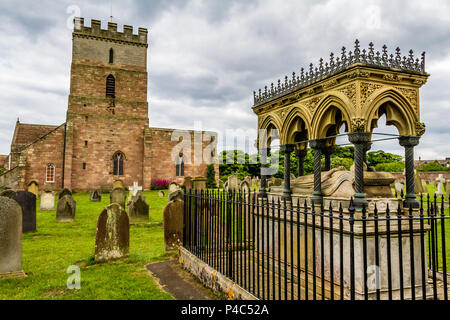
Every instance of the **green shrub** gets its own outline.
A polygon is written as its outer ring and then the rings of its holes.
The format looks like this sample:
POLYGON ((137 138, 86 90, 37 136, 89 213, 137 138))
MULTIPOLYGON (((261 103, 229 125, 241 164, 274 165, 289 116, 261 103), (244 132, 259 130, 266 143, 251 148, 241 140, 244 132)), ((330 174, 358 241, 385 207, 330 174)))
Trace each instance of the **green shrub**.
POLYGON ((430 163, 423 164, 416 169, 419 171, 427 172, 434 171, 448 171, 449 168, 446 168, 437 162, 428 162, 430 163))
POLYGON ((207 166, 207 178, 206 187, 214 189, 218 187, 217 186, 215 178, 215 171, 214 166, 215 165, 211 164, 207 166))
POLYGON ((402 162, 391 162, 389 163, 380 163, 375 166, 375 170, 379 172, 403 172, 405 168, 405 164, 402 162))

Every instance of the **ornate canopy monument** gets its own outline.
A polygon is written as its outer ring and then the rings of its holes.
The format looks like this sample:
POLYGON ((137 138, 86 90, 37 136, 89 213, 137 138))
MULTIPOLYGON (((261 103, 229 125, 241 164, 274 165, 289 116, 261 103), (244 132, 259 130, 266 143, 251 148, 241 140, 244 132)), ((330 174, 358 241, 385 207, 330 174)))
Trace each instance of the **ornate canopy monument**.
MULTIPOLYGON (((339 186, 334 183, 322 186, 330 178, 334 175, 334 181, 347 181, 344 170, 339 174, 332 170, 330 158, 341 127, 345 125, 345 131, 350 141, 355 147, 354 167, 352 171, 355 205, 360 207, 367 204, 365 193, 371 190, 370 186, 380 184, 379 191, 388 185, 389 174, 365 171, 365 155, 371 146, 371 142, 395 138, 405 150, 406 185, 407 191, 404 206, 418 206, 414 189, 414 148, 425 131, 425 125, 420 120, 419 90, 426 82, 429 75, 425 71, 425 51, 420 58, 415 58, 411 49, 409 55, 402 57, 399 48, 392 54, 388 54, 386 46, 375 52, 374 45, 370 42, 368 49, 361 49, 357 39, 353 51, 347 52, 344 46, 339 57, 331 53, 328 63, 321 59, 317 68, 310 64, 308 71, 302 68, 299 75, 295 73, 281 81, 254 93, 254 103, 253 110, 258 117, 258 127, 260 134, 258 141, 258 148, 263 160, 270 150, 270 143, 277 135, 280 141, 281 150, 285 155, 285 177, 282 192, 285 199, 290 200, 292 192, 290 177, 290 154, 295 151, 299 160, 299 177, 293 181, 293 189, 304 190, 311 185, 313 203, 322 203, 325 189, 331 195, 338 194, 339 186), (303 177, 303 161, 309 144, 314 154, 314 177, 303 177), (373 133, 382 115, 386 115, 387 125, 394 125, 398 131, 398 136, 378 134, 373 133), (325 174, 321 168, 321 157, 323 153, 325 157, 325 174), (266 132, 262 138, 260 132, 266 132)), ((267 196, 267 175, 262 175, 260 196, 267 196)))

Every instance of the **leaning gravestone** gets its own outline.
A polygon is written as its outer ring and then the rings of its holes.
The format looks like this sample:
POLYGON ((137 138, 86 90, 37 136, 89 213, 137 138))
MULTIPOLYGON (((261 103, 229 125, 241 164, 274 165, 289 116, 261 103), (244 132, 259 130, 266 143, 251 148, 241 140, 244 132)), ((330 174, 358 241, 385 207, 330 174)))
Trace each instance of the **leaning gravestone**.
POLYGON ((141 194, 139 194, 135 197, 132 198, 134 199, 130 202, 128 211, 130 218, 130 220, 142 220, 149 221, 149 206, 146 202, 146 197, 141 194))
POLYGON ((39 195, 39 188, 38 184, 34 181, 33 181, 28 184, 28 187, 27 191, 33 193, 37 198, 39 195))
POLYGON ((23 224, 22 229, 24 233, 36 232, 36 197, 33 193, 26 191, 19 191, 14 195, 12 199, 16 201, 20 205, 22 209, 22 216, 23 224))
POLYGON ((163 213, 164 237, 165 249, 166 251, 173 250, 177 249, 178 246, 182 244, 183 232, 183 219, 184 205, 184 201, 178 200, 176 201, 170 201, 164 209, 163 213))
POLYGON ((101 194, 99 190, 94 190, 90 192, 90 201, 93 202, 100 202, 101 200, 101 194))
POLYGON ((127 201, 127 193, 125 190, 125 189, 120 188, 116 188, 111 192, 110 197, 110 204, 116 203, 120 205, 123 209, 125 209, 127 201))
POLYGON ((129 252, 129 222, 128 215, 120 205, 116 203, 113 203, 103 210, 98 219, 97 226, 95 248, 95 261, 107 261, 112 259, 116 259, 128 256, 129 252))
POLYGON ((40 210, 43 211, 51 211, 55 209, 55 196, 52 191, 46 191, 41 195, 40 206, 40 210))
POLYGON ((439 174, 439 175, 436 179, 435 181, 438 183, 437 188, 436 195, 442 195, 443 193, 443 184, 445 183, 445 179, 444 179, 442 174, 439 174))
POLYGON ((424 188, 423 187, 422 180, 419 174, 420 173, 416 171, 418 170, 414 170, 414 176, 415 188, 415 192, 418 196, 419 195, 426 192, 424 188))
POLYGON ((65 188, 58 194, 58 200, 67 195, 68 195, 72 196, 72 192, 69 189, 65 188))
POLYGON ((66 195, 59 199, 57 204, 56 219, 59 222, 73 222, 75 218, 76 207, 76 203, 73 199, 71 195, 66 195))
POLYGON ((22 212, 21 208, 17 202, 9 198, 4 197, 0 197, 0 279, 11 277, 24 277, 25 275, 22 269, 22 212))

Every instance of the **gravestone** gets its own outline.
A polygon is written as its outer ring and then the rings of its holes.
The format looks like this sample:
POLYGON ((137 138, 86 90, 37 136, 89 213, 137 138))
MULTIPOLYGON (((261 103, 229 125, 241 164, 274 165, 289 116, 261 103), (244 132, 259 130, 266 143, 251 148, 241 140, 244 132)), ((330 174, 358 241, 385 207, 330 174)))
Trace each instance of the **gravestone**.
POLYGON ((250 188, 251 190, 252 186, 252 178, 250 176, 246 176, 244 179, 244 181, 246 181, 250 188))
POLYGON ((437 188, 436 195, 442 195, 443 193, 443 184, 445 183, 445 179, 444 179, 442 174, 438 174, 440 175, 436 178, 435 182, 436 181, 438 185, 437 184, 437 188))
POLYGON ((22 210, 19 204, 15 201, 6 197, 0 197, 0 279, 11 277, 24 277, 25 275, 22 269, 22 210))
POLYGON ((198 177, 192 180, 192 187, 193 189, 198 191, 203 190, 203 191, 206 190, 206 185, 207 179, 203 177, 198 177))
POLYGON ((109 193, 113 190, 113 186, 110 184, 103 184, 105 185, 101 185, 100 188, 101 193, 109 193))
POLYGON ((133 185, 128 188, 131 192, 131 197, 135 197, 139 191, 142 191, 143 189, 142 187, 138 185, 138 182, 134 182, 133 185))
POLYGON ((40 210, 43 211, 51 211, 55 209, 55 196, 52 191, 44 191, 46 192, 42 193, 40 203, 40 210))
POLYGON ((102 211, 98 219, 97 224, 95 248, 95 261, 108 261, 112 259, 117 259, 128 256, 129 252, 129 219, 127 214, 121 206, 116 203, 112 203, 102 211))
POLYGON ((242 181, 240 185, 240 191, 242 194, 246 194, 250 193, 251 190, 249 185, 247 181, 242 181))
POLYGON ((130 201, 129 208, 128 212, 130 217, 130 220, 142 220, 149 221, 149 206, 146 202, 146 197, 141 194, 138 194, 135 198, 134 196, 132 201, 130 201))
POLYGON ((164 191, 160 190, 162 191, 159 191, 158 196, 161 198, 165 196, 165 195, 164 191))
POLYGON ((125 209, 127 201, 127 193, 125 190, 125 189, 120 188, 116 188, 111 192, 110 197, 110 204, 116 203, 120 205, 123 209, 125 209))
POLYGON ((424 191, 424 193, 428 193, 428 185, 426 181, 424 180, 422 180, 421 183, 422 183, 422 187, 424 191))
POLYGON ((28 192, 29 192, 33 193, 36 197, 36 199, 39 195, 39 188, 38 184, 34 181, 33 181, 28 184, 28 190, 27 188, 28 192))
POLYGON ((252 187, 260 187, 260 179, 256 178, 252 178, 252 187))
POLYGON ((90 193, 90 201, 93 202, 101 202, 101 196, 102 198, 100 191, 96 190, 92 190, 90 193))
POLYGON ((228 178, 228 180, 227 191, 231 191, 231 192, 235 191, 237 192, 239 188, 239 184, 240 182, 237 176, 238 175, 230 175, 228 178))
POLYGON ((69 189, 65 188, 58 194, 58 200, 67 195, 70 195, 72 198, 72 193, 69 189))
POLYGON ((188 191, 192 189, 192 177, 186 177, 185 176, 184 181, 185 190, 188 191))
POLYGON ((180 186, 173 182, 170 185, 169 183, 168 192, 168 200, 169 202, 175 200, 184 200, 184 195, 183 191, 180 186))
POLYGON ((22 218, 23 222, 22 229, 24 233, 36 232, 36 197, 33 193, 26 191, 19 191, 14 195, 12 199, 16 201, 20 205, 22 209, 22 218))
POLYGON ((445 186, 445 190, 447 194, 448 196, 450 192, 450 180, 446 180, 445 186))
POLYGON ((116 180, 115 182, 114 180, 113 186, 113 190, 118 188, 125 189, 123 182, 120 180, 116 180))
POLYGON ((414 176, 415 188, 415 192, 418 196, 419 195, 422 193, 428 192, 423 187, 422 180, 419 174, 420 173, 416 171, 418 170, 414 170, 414 176))
POLYGON ((396 180, 394 184, 396 194, 399 196, 403 192, 404 186, 399 180, 396 180))
POLYGON ((73 222, 75 218, 76 207, 76 203, 72 197, 72 196, 67 194, 58 200, 57 207, 56 216, 56 220, 59 222, 73 222))
POLYGON ((175 201, 170 201, 164 209, 163 214, 164 236, 165 251, 173 250, 177 249, 178 246, 182 244, 183 234, 183 219, 184 205, 184 201, 179 200, 175 201))
POLYGON ((13 198, 17 191, 11 189, 7 189, 0 193, 0 196, 9 198, 13 198))

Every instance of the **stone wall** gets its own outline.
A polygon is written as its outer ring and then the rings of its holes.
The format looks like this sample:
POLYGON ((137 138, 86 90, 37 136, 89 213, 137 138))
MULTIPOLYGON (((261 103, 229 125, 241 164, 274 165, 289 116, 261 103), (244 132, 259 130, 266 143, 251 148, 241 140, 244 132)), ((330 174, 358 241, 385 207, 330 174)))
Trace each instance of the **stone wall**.
POLYGON ((23 178, 25 171, 23 167, 16 166, 18 167, 13 168, 2 175, 0 175, 0 187, 7 187, 11 189, 16 189, 16 190, 20 189, 23 185, 24 178, 23 180, 23 178))
MULTIPOLYGON (((434 172, 419 172, 419 174, 422 180, 426 180, 428 182, 434 181, 441 173, 446 180, 450 180, 450 171, 436 171, 434 172)), ((405 179, 405 177, 403 173, 399 172, 394 172, 396 173, 392 173, 395 177, 397 179, 405 179)))

